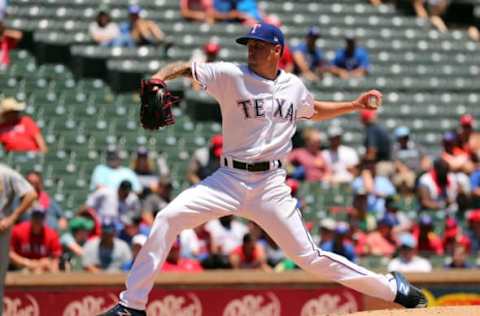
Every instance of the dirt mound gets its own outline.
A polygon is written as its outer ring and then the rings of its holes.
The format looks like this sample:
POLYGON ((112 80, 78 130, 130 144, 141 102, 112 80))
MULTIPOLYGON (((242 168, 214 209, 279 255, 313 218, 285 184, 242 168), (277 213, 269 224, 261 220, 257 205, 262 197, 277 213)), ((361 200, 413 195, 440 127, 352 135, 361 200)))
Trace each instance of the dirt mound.
POLYGON ((480 316, 480 306, 452 306, 450 307, 435 307, 423 309, 409 309, 387 310, 383 310, 362 312, 351 314, 351 316, 480 316))

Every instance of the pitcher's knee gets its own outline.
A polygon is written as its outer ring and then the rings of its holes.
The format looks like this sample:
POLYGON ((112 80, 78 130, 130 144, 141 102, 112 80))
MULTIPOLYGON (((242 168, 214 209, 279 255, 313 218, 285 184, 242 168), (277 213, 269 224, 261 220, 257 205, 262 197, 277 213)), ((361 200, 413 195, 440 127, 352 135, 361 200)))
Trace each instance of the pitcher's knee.
POLYGON ((319 258, 319 251, 317 250, 314 251, 313 248, 311 252, 310 250, 309 252, 304 254, 298 255, 292 258, 298 266, 307 271, 311 269, 315 263, 319 258))

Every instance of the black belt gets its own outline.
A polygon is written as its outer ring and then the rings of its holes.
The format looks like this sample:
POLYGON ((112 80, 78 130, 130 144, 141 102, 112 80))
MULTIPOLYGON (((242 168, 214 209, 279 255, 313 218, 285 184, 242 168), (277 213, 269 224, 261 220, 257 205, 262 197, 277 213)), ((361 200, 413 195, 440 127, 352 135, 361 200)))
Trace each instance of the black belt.
MULTIPOLYGON (((271 162, 269 161, 259 162, 255 163, 251 163, 251 164, 239 161, 233 160, 232 161, 232 167, 238 169, 245 170, 253 172, 259 172, 266 171, 270 170, 271 162)), ((282 164, 280 160, 276 160, 278 163, 278 168, 281 168, 282 164)), ((224 165, 228 167, 228 162, 226 158, 224 158, 224 165)))

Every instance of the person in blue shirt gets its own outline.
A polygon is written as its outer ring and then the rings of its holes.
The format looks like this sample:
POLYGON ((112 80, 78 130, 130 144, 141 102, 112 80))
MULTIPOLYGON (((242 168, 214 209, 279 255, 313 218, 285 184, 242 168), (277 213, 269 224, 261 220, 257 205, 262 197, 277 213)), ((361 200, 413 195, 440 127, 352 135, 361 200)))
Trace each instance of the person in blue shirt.
POLYGON ((317 41, 320 36, 320 31, 317 27, 313 26, 308 29, 305 39, 305 41, 297 46, 293 50, 293 57, 295 65, 294 69, 294 73, 301 76, 306 79, 312 81, 316 81, 321 79, 323 74, 329 69, 328 61, 326 60, 322 51, 316 44, 317 41))
POLYGON ((337 50, 335 57, 332 63, 331 72, 336 75, 343 79, 348 79, 354 77, 362 77, 366 76, 369 72, 370 65, 369 64, 369 59, 367 51, 363 48, 357 46, 357 41, 355 37, 351 35, 347 35, 345 40, 346 44, 345 48, 337 50))
POLYGON ((326 251, 329 251, 341 255, 345 257, 352 262, 355 262, 356 258, 356 253, 353 245, 348 239, 349 225, 343 222, 339 222, 335 230, 335 234, 333 240, 326 241, 320 244, 320 248, 326 251))

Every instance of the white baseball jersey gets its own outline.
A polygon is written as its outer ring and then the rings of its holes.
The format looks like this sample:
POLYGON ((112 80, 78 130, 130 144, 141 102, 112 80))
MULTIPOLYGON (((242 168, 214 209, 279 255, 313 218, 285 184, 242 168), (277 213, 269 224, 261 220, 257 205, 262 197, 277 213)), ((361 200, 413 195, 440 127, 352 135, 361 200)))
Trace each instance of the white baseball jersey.
POLYGON ((224 145, 223 149, 224 155, 242 161, 251 162, 283 159, 292 148, 291 139, 296 129, 296 121, 303 118, 310 118, 314 113, 314 99, 299 78, 294 75, 281 71, 275 80, 269 80, 259 76, 250 70, 247 65, 238 65, 226 62, 208 63, 200 63, 192 62, 192 69, 193 76, 207 92, 219 102, 222 114, 224 145))

